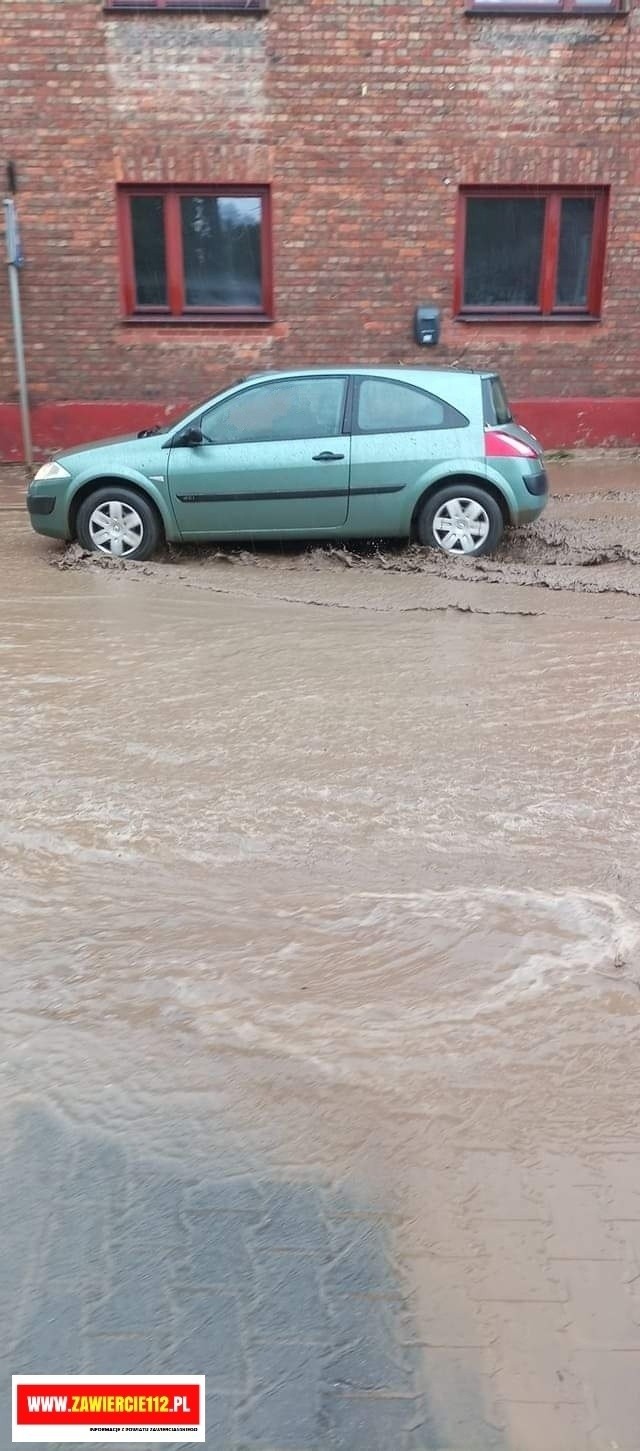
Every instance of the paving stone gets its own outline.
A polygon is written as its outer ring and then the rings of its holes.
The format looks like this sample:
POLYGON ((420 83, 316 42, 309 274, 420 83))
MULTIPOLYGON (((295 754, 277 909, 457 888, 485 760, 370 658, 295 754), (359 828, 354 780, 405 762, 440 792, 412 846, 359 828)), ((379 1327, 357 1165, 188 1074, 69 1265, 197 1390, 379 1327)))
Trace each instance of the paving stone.
POLYGON ((599 1161, 605 1185, 606 1206, 603 1210, 603 1218, 614 1220, 640 1220, 640 1182, 638 1176, 638 1145, 635 1150, 627 1154, 613 1154, 603 1155, 599 1161))
POLYGON ((640 1446, 640 1351, 605 1351, 600 1350, 578 1350, 575 1355, 576 1365, 589 1387, 589 1398, 594 1409, 594 1424, 605 1429, 610 1444, 615 1444, 619 1451, 637 1451, 640 1446))
POLYGON ((79 1194, 89 1204, 100 1204, 114 1215, 123 1210, 129 1184, 129 1159, 116 1140, 100 1132, 90 1133, 84 1131, 77 1137, 77 1150, 73 1180, 79 1194))
POLYGON ((220 1291, 188 1292, 182 1294, 172 1314, 170 1355, 174 1367, 178 1367, 185 1373, 206 1375, 208 1389, 218 1389, 215 1382, 222 1382, 224 1388, 242 1387, 246 1373, 245 1353, 241 1333, 237 1297, 233 1294, 220 1291))
POLYGON ((326 1306, 321 1295, 319 1266, 316 1258, 295 1253, 264 1251, 258 1256, 255 1267, 255 1298, 251 1304, 248 1320, 248 1331, 251 1337, 274 1340, 297 1340, 318 1343, 327 1343, 328 1321, 326 1306))
POLYGON ((244 1223, 235 1215, 228 1212, 194 1218, 186 1217, 185 1267, 183 1272, 187 1283, 197 1286, 209 1285, 224 1288, 235 1288, 243 1283, 249 1290, 252 1271, 252 1262, 247 1246, 244 1223))
POLYGON ((73 1161, 73 1142, 59 1116, 23 1104, 16 1115, 14 1149, 0 1158, 0 1224, 2 1228, 2 1243, 0 1255, 0 1323, 3 1335, 11 1342, 19 1332, 19 1304, 24 1298, 26 1314, 46 1277, 42 1260, 49 1243, 52 1218, 64 1201, 66 1187, 65 1170, 73 1161))
POLYGON ((396 1304, 373 1297, 335 1296, 330 1303, 330 1342, 337 1346, 336 1352, 327 1354, 324 1370, 326 1383, 355 1390, 384 1390, 397 1395, 408 1395, 414 1391, 414 1372, 417 1356, 410 1348, 401 1345, 402 1324, 396 1304))
POLYGON ((89 1333, 112 1334, 135 1333, 166 1321, 169 1297, 175 1283, 185 1280, 186 1235, 178 1213, 179 1191, 173 1180, 163 1193, 158 1191, 157 1177, 145 1175, 143 1184, 137 1186, 135 1195, 123 1212, 118 1207, 107 1234, 107 1250, 109 1269, 109 1292, 91 1302, 88 1315, 89 1333))
POLYGON ((159 1341, 159 1328, 151 1325, 146 1334, 137 1336, 109 1336, 87 1337, 83 1356, 82 1373, 101 1375, 158 1374, 171 1373, 159 1341))
POLYGON ((519 1163, 511 1153, 479 1150, 471 1150, 464 1155, 463 1167, 466 1184, 464 1196, 473 1215, 500 1221, 524 1220, 550 1222, 550 1211, 542 1188, 523 1164, 519 1163))
MULTIPOLYGON (((640 1219, 634 1220, 630 1219, 622 1221, 611 1221, 604 1226, 605 1230, 611 1233, 615 1238, 615 1242, 622 1244, 624 1257, 627 1264, 631 1261, 637 1274, 640 1269, 640 1219)), ((606 1258, 603 1254, 597 1258, 606 1258)), ((585 1256, 593 1258, 597 1256, 585 1256)))
POLYGON ((534 1358, 528 1350, 511 1346, 502 1339, 502 1349, 496 1352, 499 1365, 494 1377, 494 1387, 497 1398, 553 1404, 564 1402, 584 1405, 582 1380, 571 1364, 569 1347, 565 1338, 562 1354, 554 1344, 538 1346, 534 1358))
POLYGON ((416 1286, 408 1303, 415 1311, 419 1341, 424 1347, 437 1347, 462 1348, 489 1345, 496 1339, 496 1317, 492 1307, 474 1300, 471 1293, 472 1284, 465 1262, 447 1261, 429 1256, 421 1256, 410 1261, 409 1281, 416 1286))
POLYGON ((184 1182, 179 1173, 172 1167, 165 1171, 160 1168, 152 1170, 142 1167, 132 1167, 130 1182, 126 1199, 124 1203, 125 1219, 132 1232, 144 1220, 145 1224, 150 1214, 165 1238, 168 1233, 176 1235, 180 1228, 179 1216, 186 1203, 184 1182))
POLYGON ((567 1281, 570 1299, 571 1330, 573 1342, 578 1347, 600 1347, 604 1350, 627 1349, 640 1350, 640 1302, 633 1294, 628 1282, 630 1271, 624 1264, 593 1261, 577 1261, 563 1265, 563 1272, 567 1281))
POLYGON ((252 1232, 257 1250, 264 1247, 291 1249, 327 1255, 329 1250, 329 1241, 326 1223, 321 1213, 319 1196, 312 1188, 298 1187, 283 1184, 276 1187, 266 1196, 262 1216, 252 1232))
MULTIPOLYGON (((491 1352, 485 1350, 431 1349, 425 1353, 424 1366, 426 1389, 424 1400, 424 1415, 431 1442, 427 1436, 429 1451, 444 1451, 451 1447, 465 1447, 467 1451, 514 1451, 521 1451, 517 1441, 511 1446, 504 1440, 497 1411, 491 1374, 495 1367, 491 1352)), ((407 1451, 422 1451, 423 1442, 420 1421, 416 1416, 416 1429, 409 1435, 407 1451)))
POLYGON ((590 1184, 567 1184, 561 1179, 547 1190, 547 1198, 552 1210, 553 1221, 546 1248, 549 1259, 566 1260, 586 1259, 599 1260, 625 1259, 626 1251, 624 1236, 614 1223, 607 1222, 607 1196, 605 1191, 590 1184))
POLYGON ((359 1218, 343 1218, 327 1220, 330 1248, 330 1258, 322 1273, 326 1292, 356 1293, 377 1292, 390 1295, 399 1293, 398 1277, 393 1272, 390 1259, 390 1251, 387 1229, 379 1220, 359 1218))
POLYGON ((35 1297, 31 1304, 29 1316, 12 1354, 10 1374, 25 1373, 36 1374, 77 1373, 76 1368, 82 1364, 83 1352, 82 1313, 82 1300, 80 1296, 46 1288, 41 1295, 35 1297))
POLYGON ((382 1180, 378 1172, 376 1177, 359 1174, 356 1169, 347 1179, 329 1187, 320 1187, 320 1196, 328 1216, 362 1214, 368 1219, 373 1213, 391 1220, 396 1213, 402 1213, 404 1206, 402 1193, 396 1183, 382 1180))
MULTIPOLYGON (((601 1451, 591 1436, 594 1428, 593 1420, 584 1406, 560 1404, 554 1405, 514 1402, 500 1402, 500 1412, 505 1418, 505 1434, 504 1451, 511 1451, 512 1447, 518 1451, 597 1451, 601 1451)), ((632 1451, 625 1446, 624 1451, 632 1451)))
POLYGON ((240 1214, 259 1215, 264 1208, 265 1192, 253 1177, 232 1176, 221 1180, 205 1180, 196 1186, 189 1187, 185 1194, 185 1208, 189 1215, 210 1214, 221 1212, 232 1212, 240 1214))
POLYGON ((571 1306, 557 1303, 527 1302, 525 1313, 519 1304, 502 1304, 498 1307, 489 1307, 489 1313, 494 1315, 495 1338, 499 1345, 524 1349, 534 1360, 540 1347, 553 1343, 561 1344, 566 1347, 568 1330, 571 1320, 571 1306))
POLYGON ((68 1285, 76 1285, 87 1298, 103 1295, 110 1271, 107 1242, 108 1222, 105 1207, 97 1203, 89 1210, 78 1181, 74 1179, 65 1196, 52 1205, 43 1270, 43 1279, 49 1284, 56 1280, 68 1285))
POLYGON ((206 1445, 213 1451, 232 1451, 232 1445, 235 1446, 235 1398, 216 1393, 206 1393, 205 1417, 206 1445))
POLYGON ((322 1416, 323 1432, 323 1443, 331 1447, 333 1451, 349 1451, 361 1447, 369 1451, 401 1451, 405 1444, 405 1434, 415 1412, 415 1403, 412 1399, 366 1396, 345 1396, 333 1394, 326 1398, 322 1416))
POLYGON ((472 1439, 454 1442, 451 1438, 451 1427, 444 1424, 436 1408, 432 1408, 427 1396, 420 1396, 413 1406, 409 1426, 402 1441, 392 1451, 519 1451, 519 1448, 508 1446, 504 1441, 500 1429, 486 1423, 481 1415, 475 1417, 471 1429, 465 1427, 462 1433, 472 1439))
POLYGON ((256 1344, 252 1349, 250 1359, 251 1384, 255 1388, 238 1417, 239 1441, 251 1446, 293 1448, 315 1447, 320 1445, 320 1359, 318 1349, 309 1345, 271 1344, 256 1344))
MULTIPOLYGON (((551 1226, 545 1221, 519 1219, 511 1221, 477 1218, 468 1218, 465 1229, 466 1251, 469 1256, 518 1262, 524 1261, 545 1262, 548 1258, 548 1246, 551 1226)), ((435 1246, 433 1252, 438 1253, 435 1246)))
POLYGON ((169 1306, 168 1286, 164 1284, 162 1269, 151 1256, 146 1262, 141 1262, 136 1253, 131 1254, 128 1272, 126 1257, 120 1246, 117 1266, 113 1275, 114 1288, 107 1296, 90 1304, 87 1315, 87 1327, 90 1334, 113 1335, 144 1332, 151 1326, 164 1323, 167 1317, 169 1306))
POLYGON ((537 1301, 564 1303, 569 1299, 565 1273, 567 1264, 531 1258, 509 1260, 496 1255, 480 1258, 474 1268, 474 1282, 470 1294, 479 1302, 519 1302, 537 1301))

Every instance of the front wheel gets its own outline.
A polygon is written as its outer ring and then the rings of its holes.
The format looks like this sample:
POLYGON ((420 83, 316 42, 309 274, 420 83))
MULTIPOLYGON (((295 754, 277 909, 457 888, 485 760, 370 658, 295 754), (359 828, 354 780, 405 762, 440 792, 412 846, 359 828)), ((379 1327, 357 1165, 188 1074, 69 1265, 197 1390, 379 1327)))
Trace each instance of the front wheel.
POLYGON ((134 560, 147 560, 157 547, 161 536, 161 529, 155 510, 144 497, 133 490, 113 484, 98 489, 87 497, 79 508, 76 524, 77 538, 84 549, 112 558, 134 560))
POLYGON ((492 496, 480 487, 462 482, 438 491, 426 500, 420 511, 417 522, 417 534, 421 543, 457 556, 476 557, 492 552, 497 548, 504 530, 504 523, 500 507, 492 496))

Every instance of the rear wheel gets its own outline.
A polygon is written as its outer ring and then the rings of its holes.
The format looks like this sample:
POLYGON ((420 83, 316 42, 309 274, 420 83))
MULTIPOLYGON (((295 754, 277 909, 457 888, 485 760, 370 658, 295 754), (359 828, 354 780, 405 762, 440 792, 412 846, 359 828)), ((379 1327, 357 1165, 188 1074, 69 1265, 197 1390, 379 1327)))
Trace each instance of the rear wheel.
POLYGON ((84 549, 116 559, 144 560, 149 558, 160 542, 161 528, 155 510, 142 495, 123 486, 113 484, 97 489, 84 500, 79 509, 76 524, 77 537, 84 549))
POLYGON ((462 481, 457 485, 453 485, 438 491, 426 500, 418 516, 417 535, 422 544, 437 548, 446 553, 458 556, 474 557, 493 552, 499 543, 504 530, 504 523, 500 507, 493 497, 480 487, 462 481))

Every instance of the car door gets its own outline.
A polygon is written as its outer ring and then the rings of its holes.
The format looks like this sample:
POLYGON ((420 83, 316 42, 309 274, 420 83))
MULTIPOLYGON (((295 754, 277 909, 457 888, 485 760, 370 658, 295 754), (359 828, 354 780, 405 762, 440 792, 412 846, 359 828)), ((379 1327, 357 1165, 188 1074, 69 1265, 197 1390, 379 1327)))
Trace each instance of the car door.
POLYGON ((346 374, 323 374, 254 381, 206 409, 199 420, 204 442, 192 447, 171 446, 168 473, 173 508, 183 537, 308 534, 341 526, 347 518, 351 438, 343 431, 348 378, 346 374))
POLYGON ((396 532, 396 524, 402 513, 401 495, 419 480, 432 463, 464 456, 470 447, 471 432, 468 417, 437 395, 414 383, 383 376, 372 376, 356 378, 353 411, 349 526, 351 531, 361 527, 364 532, 396 532))

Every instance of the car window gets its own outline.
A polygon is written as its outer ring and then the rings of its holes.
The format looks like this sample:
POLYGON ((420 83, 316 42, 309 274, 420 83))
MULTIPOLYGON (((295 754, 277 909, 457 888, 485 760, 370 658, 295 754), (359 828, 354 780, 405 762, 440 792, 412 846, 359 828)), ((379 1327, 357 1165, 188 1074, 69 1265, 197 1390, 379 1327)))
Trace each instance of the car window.
POLYGON ((373 433, 459 427, 466 426, 468 420, 441 399, 413 386, 389 379, 362 378, 359 388, 357 414, 357 428, 359 432, 373 433))
POLYGON ((341 432, 346 379, 342 377, 318 377, 299 379, 279 380, 246 389, 214 407, 203 415, 201 426, 206 439, 219 444, 262 442, 335 437, 341 432))
POLYGON ((503 425, 513 421, 511 410, 504 387, 501 379, 496 374, 490 381, 493 406, 495 412, 496 424, 503 425))

